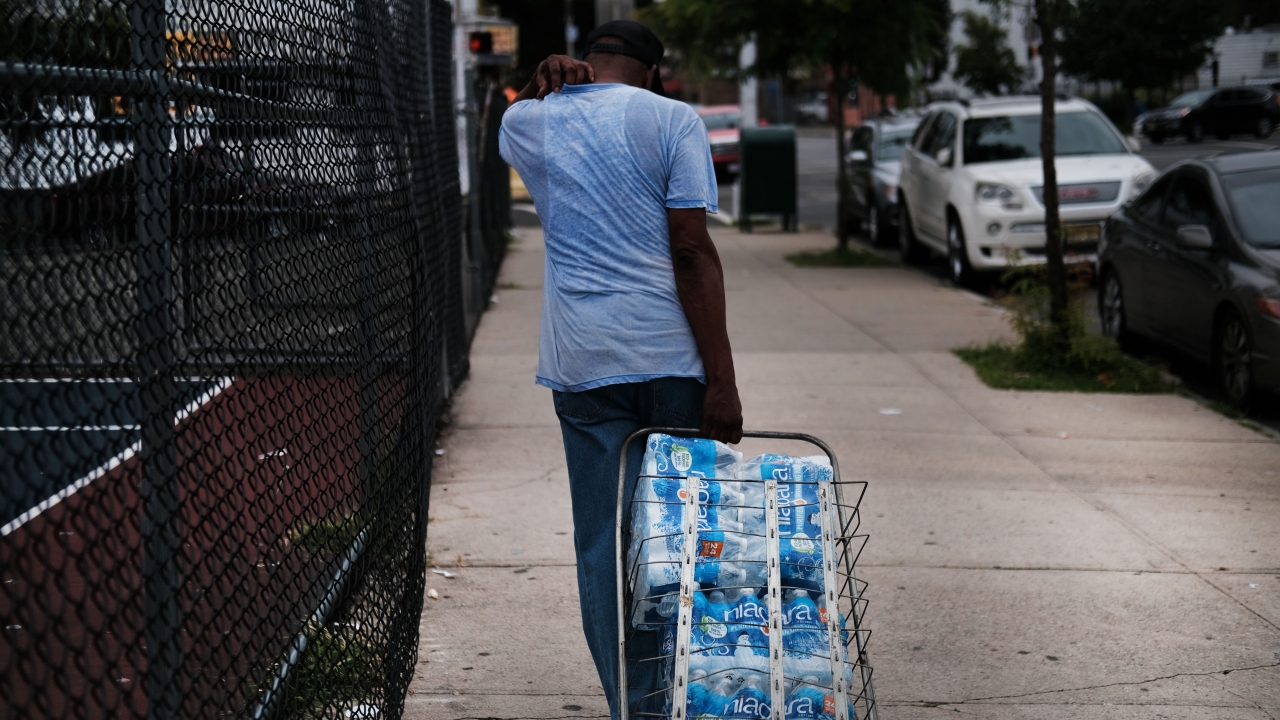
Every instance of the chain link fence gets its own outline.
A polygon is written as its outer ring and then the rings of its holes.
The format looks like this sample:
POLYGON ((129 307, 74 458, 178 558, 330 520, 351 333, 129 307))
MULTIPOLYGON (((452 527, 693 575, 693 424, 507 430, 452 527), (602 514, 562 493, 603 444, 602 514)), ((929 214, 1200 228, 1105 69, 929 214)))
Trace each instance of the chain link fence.
POLYGON ((70 718, 399 718, 415 661, 425 573, 428 492, 437 424, 448 392, 466 373, 469 338, 501 262, 508 212, 506 169, 496 157, 496 115, 479 122, 477 152, 489 154, 473 177, 471 222, 461 203, 452 80, 452 7, 442 0, 0 0, 0 720, 70 718))

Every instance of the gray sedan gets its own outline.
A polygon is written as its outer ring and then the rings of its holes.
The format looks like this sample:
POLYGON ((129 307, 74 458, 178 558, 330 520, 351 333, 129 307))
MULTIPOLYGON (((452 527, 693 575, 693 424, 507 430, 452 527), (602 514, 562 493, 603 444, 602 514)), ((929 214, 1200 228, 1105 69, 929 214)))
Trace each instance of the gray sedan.
POLYGON ((863 226, 873 244, 895 241, 897 234, 897 194, 901 155, 920 121, 919 117, 892 117, 871 119, 853 129, 852 148, 847 157, 849 190, 852 203, 851 218, 863 226))
POLYGON ((1104 333, 1123 342, 1132 332, 1166 342, 1210 364, 1228 400, 1240 408, 1248 405, 1258 390, 1280 391, 1280 152, 1271 151, 1185 161, 1169 168, 1149 189, 1106 221, 1099 253, 1099 309, 1104 333))

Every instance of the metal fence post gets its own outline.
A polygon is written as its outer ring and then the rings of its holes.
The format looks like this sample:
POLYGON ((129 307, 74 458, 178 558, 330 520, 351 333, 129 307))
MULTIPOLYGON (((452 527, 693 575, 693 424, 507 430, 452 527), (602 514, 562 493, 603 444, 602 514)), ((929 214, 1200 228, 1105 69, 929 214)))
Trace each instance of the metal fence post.
POLYGON ((175 416, 176 411, 174 302, 171 231, 171 188, 169 90, 166 75, 166 25, 165 0, 135 0, 130 7, 132 64, 149 83, 137 97, 134 110, 135 135, 134 158, 137 291, 137 380, 141 419, 140 484, 146 672, 147 718, 155 720, 171 720, 180 716, 182 692, 182 661, 180 583, 177 556, 179 549, 179 496, 176 477, 175 416))

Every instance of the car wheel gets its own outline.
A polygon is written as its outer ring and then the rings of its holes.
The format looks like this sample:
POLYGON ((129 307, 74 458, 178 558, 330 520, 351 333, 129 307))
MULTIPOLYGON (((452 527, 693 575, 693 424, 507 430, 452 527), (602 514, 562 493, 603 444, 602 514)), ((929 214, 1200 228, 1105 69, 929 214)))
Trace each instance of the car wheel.
POLYGON ((1252 345, 1247 328, 1242 318, 1234 311, 1229 311, 1223 315, 1219 322, 1218 330, 1215 334, 1216 342, 1214 357, 1215 373, 1220 387, 1230 404, 1240 409, 1247 409, 1253 395, 1252 345))
POLYGON ((906 203, 899 203, 899 250, 902 261, 909 264, 916 264, 922 262, 925 258, 925 250, 915 236, 906 203))
POLYGON ((958 219, 952 216, 948 224, 948 268, 951 280, 956 284, 962 286, 969 286, 973 284, 975 279, 975 272, 970 264, 963 229, 958 219))
POLYGON ((880 223, 880 213, 877 203, 873 202, 868 207, 866 222, 866 232, 869 242, 874 246, 880 245, 883 241, 883 235, 880 223))
POLYGON ((1198 121, 1194 121, 1188 125, 1186 133, 1187 141, 1190 142, 1197 143, 1203 141, 1204 133, 1203 125, 1198 121))
POLYGON ((1260 139, 1268 138, 1274 130, 1274 124, 1270 118, 1264 117, 1259 119, 1256 126, 1255 131, 1256 136, 1260 139))
POLYGON ((1108 270, 1099 289, 1098 307, 1101 326, 1104 335, 1123 345, 1127 344, 1129 337, 1123 289, 1118 274, 1113 270, 1108 270))
POLYGON ((1149 141, 1153 144, 1162 144, 1165 139, 1163 135, 1157 134, 1152 134, 1148 136, 1149 141))

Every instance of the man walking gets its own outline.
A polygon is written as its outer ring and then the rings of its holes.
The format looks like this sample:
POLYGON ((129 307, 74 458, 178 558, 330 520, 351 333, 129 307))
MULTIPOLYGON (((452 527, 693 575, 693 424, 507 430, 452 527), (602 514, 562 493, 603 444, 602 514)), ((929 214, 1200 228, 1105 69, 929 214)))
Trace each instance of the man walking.
MULTIPOLYGON (((656 36, 639 22, 613 21, 598 27, 586 40, 585 62, 557 55, 545 60, 503 117, 500 155, 521 174, 543 222, 546 258, 537 383, 551 388, 562 431, 571 489, 577 571, 584 631, 614 718, 619 717, 615 525, 619 454, 625 437, 645 426, 699 427, 702 435, 726 442, 740 441, 742 418, 726 325, 723 270, 706 228, 706 213, 717 211, 717 187, 705 128, 692 107, 663 97, 658 67, 665 48, 656 36)), ((644 443, 633 443, 628 460, 631 486, 639 470, 644 443)))

